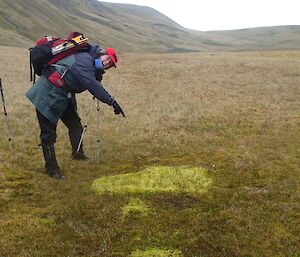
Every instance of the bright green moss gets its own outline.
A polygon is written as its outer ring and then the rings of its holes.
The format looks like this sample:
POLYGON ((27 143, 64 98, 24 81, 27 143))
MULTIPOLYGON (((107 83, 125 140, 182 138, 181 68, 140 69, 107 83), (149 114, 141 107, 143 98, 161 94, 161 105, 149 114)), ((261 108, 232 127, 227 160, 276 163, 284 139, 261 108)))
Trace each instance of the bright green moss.
POLYGON ((128 256, 135 257, 178 257, 182 256, 182 255, 181 251, 177 250, 166 250, 155 248, 151 248, 144 251, 137 250, 133 252, 128 256))
POLYGON ((212 180, 205 169, 194 167, 178 167, 154 166, 153 167, 149 167, 142 171, 135 173, 125 174, 105 177, 95 180, 92 185, 92 189, 98 194, 111 193, 121 194, 126 193, 163 193, 165 192, 178 194, 182 193, 195 194, 205 192, 212 182, 212 180))

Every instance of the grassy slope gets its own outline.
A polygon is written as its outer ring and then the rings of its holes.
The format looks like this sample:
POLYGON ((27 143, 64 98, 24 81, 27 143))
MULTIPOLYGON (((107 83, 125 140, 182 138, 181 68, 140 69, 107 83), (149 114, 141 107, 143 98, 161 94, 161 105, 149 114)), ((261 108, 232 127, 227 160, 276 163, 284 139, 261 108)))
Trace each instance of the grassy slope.
MULTIPOLYGON (((300 177, 299 112, 299 52, 208 53, 184 55, 141 55, 130 54, 122 55, 117 69, 108 72, 103 82, 124 108, 128 118, 116 117, 107 106, 101 105, 101 159, 96 161, 96 106, 91 115, 85 142, 86 153, 93 159, 86 162, 73 162, 70 157, 70 149, 65 128, 60 124, 58 131, 57 153, 60 164, 67 177, 66 181, 57 181, 49 178, 42 173, 43 162, 38 144, 38 127, 33 108, 23 96, 29 85, 26 56, 26 50, 1 47, 0 52, 0 76, 3 82, 11 127, 14 137, 14 148, 10 150, 1 124, 0 145, 0 255, 10 257, 24 256, 38 257, 47 256, 127 256, 132 252, 139 254, 138 250, 152 252, 181 251, 184 256, 208 256, 212 257, 231 256, 267 256, 299 256, 299 181, 300 177), (92 180, 106 176, 136 172, 153 165, 204 167, 213 181, 207 192, 198 194, 178 194, 166 193, 148 194, 138 193, 134 195, 116 194, 95 195, 91 190, 92 180), (144 216, 129 215, 124 218, 123 211, 140 202, 151 207, 151 213, 144 216)), ((88 94, 78 98, 83 121, 90 98, 88 94)))
MULTIPOLYGON (((111 4, 99 2, 95 0, 78 0, 74 1, 44 0, 40 1, 32 0, 17 0, 12 2, 7 0, 3 0, 0 4, 1 9, 0 14, 0 27, 9 31, 13 31, 17 34, 25 36, 29 39, 33 40, 46 34, 53 34, 64 37, 72 30, 76 30, 84 32, 91 40, 96 40, 105 45, 112 44, 117 48, 122 50, 141 51, 165 51, 170 48, 175 47, 198 49, 201 45, 198 40, 200 38, 191 34, 173 21, 155 10, 151 8, 120 4, 111 4)), ((19 41, 13 42, 6 40, 6 32, 0 35, 1 44, 6 45, 11 44, 19 46, 28 46, 28 43, 21 44, 19 41)))
POLYGON ((47 34, 65 37, 69 32, 74 30, 84 32, 92 41, 96 40, 105 46, 111 45, 120 50, 135 52, 168 52, 191 51, 234 50, 257 49, 299 49, 300 35, 300 26, 289 26, 229 31, 204 32, 188 30, 182 27, 167 17, 152 8, 131 5, 106 3, 93 0, 13 0, 1 0, 0 5, 0 45, 8 45, 28 47, 38 38, 47 34))

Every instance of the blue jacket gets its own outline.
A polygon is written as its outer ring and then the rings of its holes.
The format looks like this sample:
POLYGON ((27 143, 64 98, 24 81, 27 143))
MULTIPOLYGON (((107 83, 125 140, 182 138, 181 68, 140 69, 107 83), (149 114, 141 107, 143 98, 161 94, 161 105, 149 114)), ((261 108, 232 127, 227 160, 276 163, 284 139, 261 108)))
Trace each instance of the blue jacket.
MULTIPOLYGON (((110 95, 104 88, 100 82, 104 73, 103 67, 100 65, 96 70, 95 63, 95 59, 99 58, 98 50, 100 46, 92 45, 91 49, 87 52, 80 52, 67 57, 56 63, 55 68, 61 75, 65 73, 64 79, 66 84, 72 93, 80 93, 86 90, 88 90, 91 94, 104 103, 111 105, 114 99, 110 95)), ((67 107, 68 101, 68 94, 64 89, 54 86, 43 74, 32 86, 26 93, 26 97, 33 103, 37 110, 45 116, 51 123, 55 124, 59 119, 67 107)))

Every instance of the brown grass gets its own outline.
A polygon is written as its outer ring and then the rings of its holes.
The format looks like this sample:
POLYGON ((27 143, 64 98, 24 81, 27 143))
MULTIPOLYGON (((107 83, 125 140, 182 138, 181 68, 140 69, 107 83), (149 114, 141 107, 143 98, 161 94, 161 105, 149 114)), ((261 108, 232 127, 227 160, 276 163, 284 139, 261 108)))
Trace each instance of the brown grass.
POLYGON ((299 226, 300 108, 299 104, 300 94, 300 51, 264 52, 145 55, 123 54, 117 69, 108 71, 103 83, 124 109, 127 119, 115 116, 109 106, 101 105, 100 127, 101 149, 100 160, 97 159, 97 121, 96 102, 88 118, 85 113, 91 98, 87 92, 78 97, 79 109, 83 121, 89 120, 85 143, 86 153, 93 159, 86 162, 73 162, 70 157, 70 148, 65 128, 59 124, 57 148, 59 162, 67 178, 64 182, 53 180, 42 173, 43 163, 39 145, 38 127, 33 108, 23 95, 29 86, 27 51, 23 49, 0 47, 0 75, 4 87, 10 128, 13 134, 13 150, 9 149, 3 123, 2 108, 0 120, 0 256, 124 256, 152 248, 161 249, 171 249, 182 252, 183 256, 299 256, 299 226), (177 195, 165 193, 135 195, 151 208, 151 214, 139 217, 123 216, 122 210, 133 196, 108 194, 98 197, 90 189, 93 180, 104 176, 136 172, 152 165, 205 167, 213 181, 208 192, 193 196, 185 194, 177 195))

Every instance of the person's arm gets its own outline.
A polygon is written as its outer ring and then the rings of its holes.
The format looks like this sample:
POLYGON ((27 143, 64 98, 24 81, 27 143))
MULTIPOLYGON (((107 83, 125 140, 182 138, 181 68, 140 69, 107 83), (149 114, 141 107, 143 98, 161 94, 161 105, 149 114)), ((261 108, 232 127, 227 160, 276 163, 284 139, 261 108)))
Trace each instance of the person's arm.
POLYGON ((95 73, 94 60, 91 59, 90 56, 86 55, 82 55, 81 57, 80 55, 80 61, 76 62, 76 63, 71 69, 73 74, 75 74, 80 82, 84 88, 88 90, 91 94, 104 103, 105 103, 113 107, 116 115, 120 114, 124 117, 126 116, 125 115, 121 107, 111 96, 105 89, 102 85, 96 78, 95 73))
POLYGON ((121 107, 117 102, 118 101, 114 100, 104 88, 101 83, 97 81, 99 85, 95 87, 89 87, 87 88, 91 94, 95 96, 98 99, 106 103, 114 108, 114 112, 116 115, 121 114, 122 114, 123 117, 125 117, 125 115, 121 107), (101 99, 105 99, 106 100, 104 101, 101 99), (107 98, 108 101, 106 101, 107 98))
POLYGON ((111 106, 114 100, 110 95, 105 89, 99 81, 95 80, 95 83, 93 80, 93 83, 89 83, 86 88, 91 94, 104 103, 106 103, 111 106))

